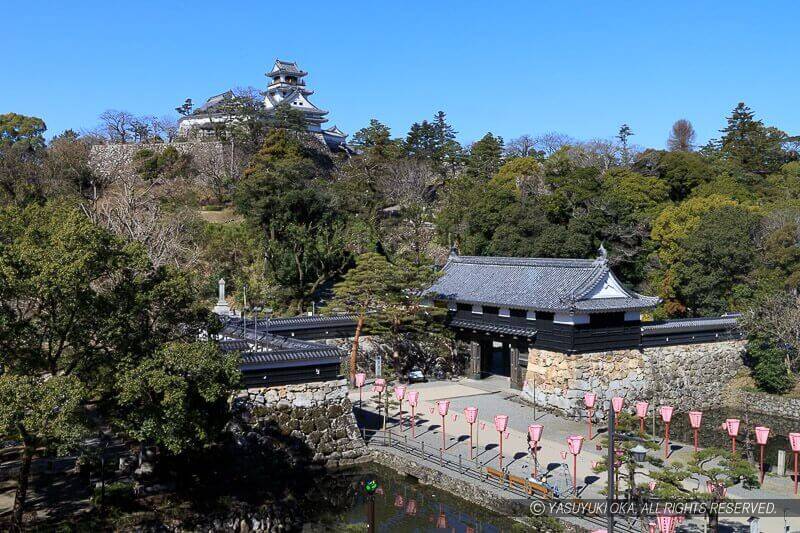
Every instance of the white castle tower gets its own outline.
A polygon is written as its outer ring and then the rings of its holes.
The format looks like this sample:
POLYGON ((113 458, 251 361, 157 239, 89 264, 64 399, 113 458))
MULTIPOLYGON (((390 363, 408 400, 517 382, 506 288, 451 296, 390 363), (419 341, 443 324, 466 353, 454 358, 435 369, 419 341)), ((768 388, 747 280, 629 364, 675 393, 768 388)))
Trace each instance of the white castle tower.
MULTIPOLYGON (((322 124, 326 123, 328 111, 319 108, 307 98, 315 92, 306 87, 305 77, 308 73, 300 69, 296 62, 276 60, 272 68, 266 75, 269 79, 268 87, 264 94, 264 107, 267 112, 273 112, 281 104, 302 112, 309 132, 319 137, 332 149, 347 149, 345 142, 347 135, 335 126, 322 130, 322 124)), ((234 97, 232 90, 209 98, 205 104, 197 109, 190 115, 179 120, 181 134, 188 136, 194 131, 201 135, 214 135, 214 125, 225 124, 236 121, 236 116, 230 114, 230 103, 234 97)))

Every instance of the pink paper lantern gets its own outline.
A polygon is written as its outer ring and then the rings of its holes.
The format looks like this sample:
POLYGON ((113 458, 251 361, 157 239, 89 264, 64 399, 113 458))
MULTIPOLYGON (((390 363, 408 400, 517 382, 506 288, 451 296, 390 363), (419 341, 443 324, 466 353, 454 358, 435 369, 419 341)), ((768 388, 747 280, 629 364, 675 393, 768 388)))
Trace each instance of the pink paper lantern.
POLYGON ((543 425, 539 424, 533 424, 528 426, 528 431, 530 439, 533 443, 538 443, 541 439, 542 434, 543 430, 543 425))
POLYGON ((379 378, 378 378, 374 380, 373 388, 376 392, 381 393, 385 390, 386 384, 386 383, 385 379, 379 378))
POLYGON ((580 454, 582 447, 583 442, 585 437, 578 435, 570 435, 567 440, 569 450, 571 454, 576 455, 580 454))
POLYGON ((657 485, 657 481, 652 480, 648 482, 648 487, 651 492, 654 491, 657 485))
POLYGON ((362 387, 365 383, 366 378, 366 374, 364 373, 356 373, 355 376, 355 383, 357 387, 362 387))
POLYGON ((564 460, 565 460, 567 456, 567 452, 566 451, 562 451, 561 450, 560 455, 563 461, 564 460))
POLYGON ((755 428, 756 440, 759 445, 766 445, 769 437, 770 432, 770 428, 766 427, 759 426, 755 428))
POLYGON ((399 385, 394 387, 394 391, 397 399, 399 400, 403 400, 406 392, 406 386, 403 385, 399 385))
POLYGON ((690 425, 692 429, 699 429, 701 425, 703 412, 699 411, 691 411, 687 414, 689 415, 690 425))
POLYGON ((595 393, 588 392, 584 394, 584 403, 587 409, 593 409, 595 405, 597 397, 595 393))
POLYGON ((644 401, 640 401, 636 403, 636 416, 639 418, 646 418, 648 409, 649 407, 649 403, 644 401))
POLYGON ((676 524, 676 519, 675 515, 669 514, 660 514, 656 516, 659 529, 661 533, 672 533, 676 524))
POLYGON ((449 400, 440 400, 436 402, 439 414, 444 417, 448 414, 450 402, 449 400))
POLYGON ((405 504, 405 503, 404 499, 402 495, 399 494, 395 496, 394 506, 398 508, 403 508, 405 504))
POLYGON ((739 419, 735 419, 731 418, 732 419, 726 419, 725 424, 728 435, 732 438, 737 436, 739 431, 740 421, 739 419))
POLYGON ((597 468, 599 464, 599 462, 595 460, 596 461, 591 461, 591 466, 593 470, 597 468))
POLYGON ((410 499, 407 504, 406 507, 405 511, 407 515, 414 516, 417 514, 417 503, 414 499, 410 499))
POLYGON ((662 419, 666 423, 670 423, 673 414, 674 408, 670 406, 661 406, 659 412, 662 419))
POLYGON ((464 413, 468 423, 472 424, 476 422, 478 413, 478 409, 475 407, 467 407, 464 413))
POLYGON ((508 415, 496 415, 494 418, 494 422, 495 428, 498 432, 502 432, 506 431, 508 423, 508 415))
POLYGON ((614 413, 618 415, 622 410, 624 402, 624 398, 622 397, 616 396, 611 399, 612 406, 614 413))
POLYGON ((789 439, 790 445, 793 452, 800 452, 800 433, 789 433, 788 437, 789 439))
POLYGON ((416 407, 418 403, 419 395, 419 391, 415 391, 411 390, 413 391, 408 391, 406 394, 406 398, 409 403, 412 407, 416 407))

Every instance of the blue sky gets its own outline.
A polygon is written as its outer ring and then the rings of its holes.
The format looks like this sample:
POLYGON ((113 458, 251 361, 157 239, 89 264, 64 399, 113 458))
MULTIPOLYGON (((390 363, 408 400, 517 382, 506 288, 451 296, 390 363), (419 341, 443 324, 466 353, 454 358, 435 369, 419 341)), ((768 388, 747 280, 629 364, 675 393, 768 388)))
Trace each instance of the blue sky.
POLYGON ((746 101, 766 123, 800 134, 800 70, 796 26, 800 9, 799 2, 685 2, 497 1, 315 2, 311 0, 286 3, 256 1, 132 2, 2 1, 5 48, 0 65, 0 111, 42 116, 52 134, 95 125, 97 115, 108 108, 125 109, 138 114, 168 114, 188 96, 197 103, 232 86, 265 87, 264 74, 276 57, 297 61, 309 73, 309 86, 316 91, 311 101, 330 111, 331 123, 352 134, 374 117, 389 125, 395 134, 404 135, 410 124, 444 109, 464 142, 474 141, 489 131, 507 138, 556 130, 579 138, 612 137, 621 123, 628 123, 636 134, 631 141, 644 146, 663 147, 671 124, 680 117, 692 120, 701 142, 715 136, 737 101, 746 101))

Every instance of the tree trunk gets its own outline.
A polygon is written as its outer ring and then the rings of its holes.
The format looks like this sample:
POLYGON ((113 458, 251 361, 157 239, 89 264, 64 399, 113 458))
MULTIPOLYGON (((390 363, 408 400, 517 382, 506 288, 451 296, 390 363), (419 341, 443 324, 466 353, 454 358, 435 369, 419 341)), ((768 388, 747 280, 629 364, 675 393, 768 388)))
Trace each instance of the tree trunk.
POLYGON ((349 372, 351 384, 355 384, 355 379, 357 359, 357 354, 360 337, 364 322, 364 315, 359 315, 357 323, 352 347, 349 360, 349 372))
POLYGON ((21 459, 22 463, 18 477, 17 485, 13 508, 13 526, 16 531, 22 531, 22 526, 25 502, 26 502, 30 471, 34 449, 31 444, 27 443, 24 446, 21 459))

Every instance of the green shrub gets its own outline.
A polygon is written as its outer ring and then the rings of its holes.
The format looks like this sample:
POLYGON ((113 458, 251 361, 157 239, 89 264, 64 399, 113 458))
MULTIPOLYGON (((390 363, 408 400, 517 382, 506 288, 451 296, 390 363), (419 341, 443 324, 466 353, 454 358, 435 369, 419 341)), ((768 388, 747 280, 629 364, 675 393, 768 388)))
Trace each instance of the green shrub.
POLYGON ((789 374, 785 361, 785 350, 776 346, 771 340, 755 336, 748 339, 747 351, 754 364, 752 375, 759 389, 768 393, 779 394, 785 393, 793 387, 794 381, 789 374))

